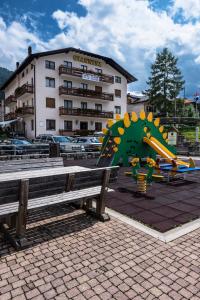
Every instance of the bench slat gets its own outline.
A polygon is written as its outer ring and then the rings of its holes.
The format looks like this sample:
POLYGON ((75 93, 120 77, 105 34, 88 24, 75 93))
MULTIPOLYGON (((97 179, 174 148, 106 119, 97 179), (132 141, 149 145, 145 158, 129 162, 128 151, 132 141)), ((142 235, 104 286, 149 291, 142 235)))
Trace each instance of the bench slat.
MULTIPOLYGON (((95 186, 97 187, 88 188, 76 191, 73 191, 65 193, 54 195, 32 199, 28 201, 28 210, 35 208, 37 208, 51 205, 57 203, 68 202, 94 196, 99 195, 101 191, 101 186, 95 186)), ((17 202, 13 202, 15 203, 12 203, 0 205, 0 215, 2 215, 14 213, 18 211, 18 207, 19 203, 17 202)), ((109 192, 114 191, 111 189, 106 190, 109 192)))

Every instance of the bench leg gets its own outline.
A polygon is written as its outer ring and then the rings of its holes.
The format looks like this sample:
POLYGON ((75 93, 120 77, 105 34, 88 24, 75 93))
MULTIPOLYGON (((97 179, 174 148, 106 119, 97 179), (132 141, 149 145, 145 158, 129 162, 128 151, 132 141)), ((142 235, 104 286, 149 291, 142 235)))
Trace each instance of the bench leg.
POLYGON ((29 187, 29 180, 25 179, 26 180, 21 180, 20 193, 19 204, 18 213, 16 221, 16 240, 20 247, 24 247, 27 245, 27 241, 25 237, 26 230, 27 216, 28 197, 29 187))
POLYGON ((105 213, 105 197, 107 190, 107 186, 109 182, 111 170, 110 169, 106 169, 104 172, 102 182, 102 186, 101 191, 99 197, 97 197, 96 202, 96 208, 95 210, 90 207, 88 212, 96 216, 99 220, 104 222, 110 220, 110 219, 109 215, 105 213))
POLYGON ((10 231, 10 229, 8 225, 6 224, 1 224, 0 227, 1 227, 1 231, 3 232, 5 239, 9 241, 12 246, 17 250, 19 250, 21 247, 16 238, 12 236, 12 233, 11 235, 9 229, 10 231))

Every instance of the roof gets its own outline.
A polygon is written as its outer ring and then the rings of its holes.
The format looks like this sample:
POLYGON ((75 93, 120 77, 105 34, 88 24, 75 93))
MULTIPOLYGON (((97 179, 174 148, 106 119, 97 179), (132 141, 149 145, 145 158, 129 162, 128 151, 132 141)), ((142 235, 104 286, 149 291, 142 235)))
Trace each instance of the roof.
POLYGON ((129 93, 127 94, 128 104, 137 104, 144 103, 149 101, 149 98, 147 96, 143 95, 134 95, 133 93, 129 93))
POLYGON ((71 51, 85 55, 97 58, 98 59, 104 60, 104 61, 115 69, 125 77, 129 83, 136 81, 137 81, 137 79, 122 67, 111 58, 104 56, 103 56, 72 47, 67 47, 69 48, 66 48, 55 50, 48 51, 30 54, 25 59, 2 86, 0 90, 4 90, 10 83, 14 79, 16 75, 20 73, 27 65, 31 63, 34 58, 39 58, 44 56, 55 55, 53 54, 67 53, 71 51))

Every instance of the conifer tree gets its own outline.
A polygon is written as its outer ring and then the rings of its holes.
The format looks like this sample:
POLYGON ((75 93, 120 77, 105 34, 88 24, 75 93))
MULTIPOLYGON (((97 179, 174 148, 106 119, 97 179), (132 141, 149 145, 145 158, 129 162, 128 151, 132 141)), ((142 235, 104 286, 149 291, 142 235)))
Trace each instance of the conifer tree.
POLYGON ((158 111, 163 115, 167 115, 172 109, 173 104, 173 100, 178 96, 180 92, 183 88, 185 82, 182 75, 180 70, 177 66, 178 59, 165 47, 161 52, 157 54, 156 58, 155 63, 151 65, 151 75, 147 82, 149 88, 143 93, 149 97, 151 105, 158 111))

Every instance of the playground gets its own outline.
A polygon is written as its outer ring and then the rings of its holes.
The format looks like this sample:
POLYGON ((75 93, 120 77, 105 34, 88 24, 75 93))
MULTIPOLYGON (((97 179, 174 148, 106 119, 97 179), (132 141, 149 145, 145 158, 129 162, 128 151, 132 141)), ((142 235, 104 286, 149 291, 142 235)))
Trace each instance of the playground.
MULTIPOLYGON (((112 185, 114 192, 108 195, 106 205, 110 209, 128 217, 148 227, 161 233, 171 232, 169 230, 184 228, 178 236, 182 235, 199 227, 200 209, 200 189, 199 185, 200 179, 200 161, 189 158, 179 158, 176 154, 176 148, 168 144, 168 134, 164 127, 160 123, 159 118, 153 119, 152 112, 147 115, 142 111, 139 116, 134 111, 131 115, 125 114, 123 119, 116 115, 116 121, 109 120, 107 126, 104 130, 105 135, 100 156, 97 163, 98 167, 121 165, 118 182, 112 185), (186 228, 189 223, 190 229, 186 228)), ((176 233, 172 239, 177 237, 176 233)), ((93 161, 94 166, 96 161, 93 161)))

